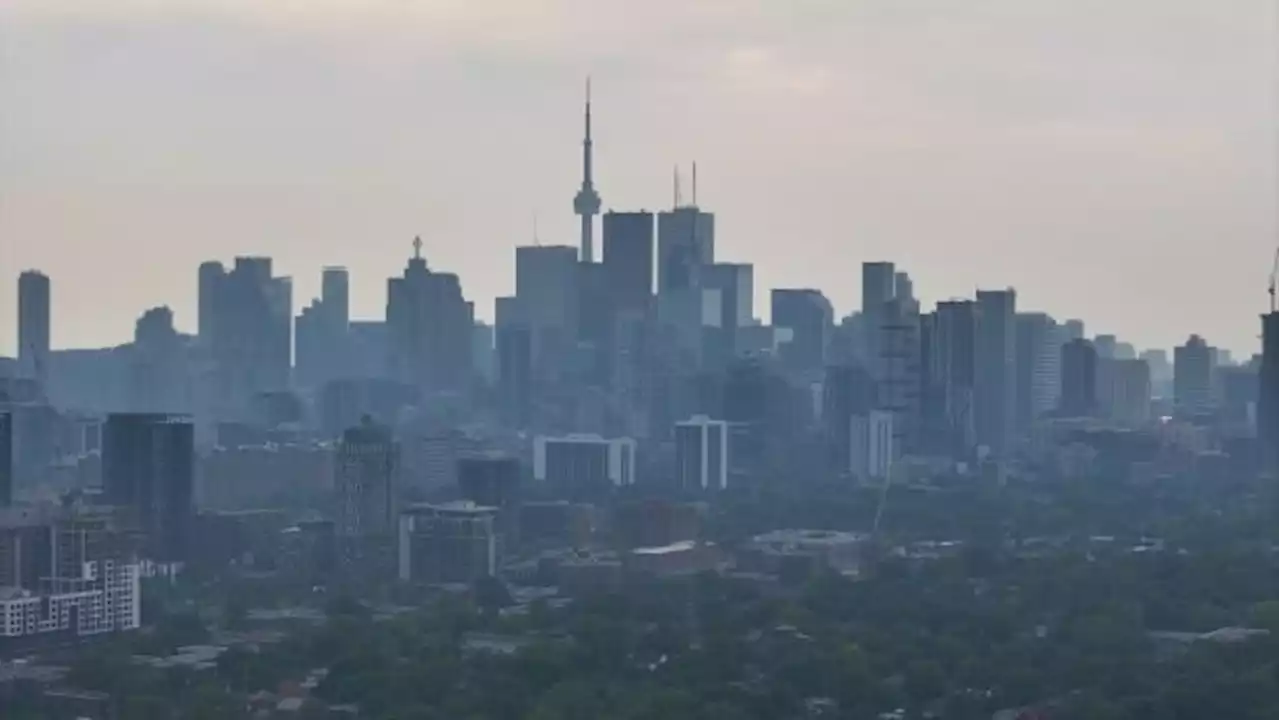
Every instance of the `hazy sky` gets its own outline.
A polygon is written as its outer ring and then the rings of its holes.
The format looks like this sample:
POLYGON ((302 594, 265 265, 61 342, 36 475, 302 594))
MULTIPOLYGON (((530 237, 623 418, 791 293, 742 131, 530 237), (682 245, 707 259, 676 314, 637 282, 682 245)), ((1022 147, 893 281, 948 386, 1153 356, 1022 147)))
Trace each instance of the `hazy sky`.
POLYGON ((514 246, 532 241, 535 214, 544 244, 577 242, 571 201, 579 180, 582 78, 594 77, 598 187, 607 209, 661 209, 670 205, 672 165, 699 161, 699 204, 717 214, 718 258, 756 263, 757 313, 766 316, 769 287, 818 286, 844 315, 858 302, 861 261, 888 259, 910 270, 923 301, 971 294, 976 287, 1017 287, 1020 308, 1085 319, 1090 333, 1111 332, 1142 345, 1172 346, 1194 331, 1241 354, 1253 350, 1277 233, 1277 8, 1274 0, 755 0, 0 0, 0 352, 14 352, 17 272, 35 266, 53 278, 54 346, 93 346, 125 341, 144 308, 168 303, 185 330, 194 327, 197 263, 242 254, 269 255, 294 281, 295 310, 317 293, 322 264, 350 267, 355 317, 382 317, 387 277, 399 273, 418 233, 431 266, 459 273, 481 316, 492 317, 492 297, 513 291, 514 246))

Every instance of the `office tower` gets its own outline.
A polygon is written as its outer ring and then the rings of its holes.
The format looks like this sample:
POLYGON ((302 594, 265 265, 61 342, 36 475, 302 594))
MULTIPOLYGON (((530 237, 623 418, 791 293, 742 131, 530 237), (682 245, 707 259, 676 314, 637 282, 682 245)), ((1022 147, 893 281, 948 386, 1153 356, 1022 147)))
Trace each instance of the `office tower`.
POLYGON ((13 457, 13 415, 9 412, 0 412, 0 508, 10 507, 13 502, 13 480, 14 476, 13 457))
POLYGON ((894 273, 894 299, 909 304, 918 303, 914 295, 914 285, 909 273, 903 271, 899 271, 894 273))
POLYGON ((472 373, 488 386, 493 386, 497 379, 497 369, 495 349, 495 336, 494 327, 482 321, 476 321, 473 327, 471 338, 472 348, 472 373))
POLYGON ((1018 434, 1026 434, 1035 420, 1057 408, 1061 377, 1061 330, 1052 317, 1042 313, 1018 313, 1016 319, 1016 335, 1017 401, 1015 421, 1018 434))
POLYGON ((440 504, 418 504, 405 509, 398 519, 398 577, 401 581, 436 584, 452 583, 471 584, 484 577, 496 575, 501 552, 501 546, 497 525, 498 508, 483 506, 467 500, 440 504))
POLYGON ((951 457, 966 457, 977 444, 975 405, 977 346, 977 304, 968 299, 938 302, 929 327, 928 382, 932 407, 930 412, 929 427, 936 428, 939 440, 937 450, 951 457))
POLYGON ((188 374, 183 342, 173 325, 172 311, 166 306, 149 309, 137 320, 130 354, 129 381, 130 408, 136 412, 163 413, 182 413, 190 410, 187 383, 188 374))
POLYGON ((722 420, 714 420, 704 415, 696 415, 688 420, 677 423, 674 430, 677 480, 678 487, 683 490, 723 490, 728 488, 731 450, 729 424, 722 420))
POLYGON ((1084 321, 1077 319, 1068 319, 1062 324, 1063 330, 1063 343, 1077 339, 1085 339, 1085 326, 1084 321))
POLYGON ((782 345, 780 353, 783 366, 793 372, 815 372, 824 369, 825 351, 833 323, 833 310, 830 302, 820 291, 811 289, 774 289, 771 293, 771 314, 773 327, 790 329, 791 338, 782 345))
POLYGON ((237 257, 231 271, 217 275, 222 266, 209 262, 201 266, 201 302, 208 300, 212 315, 210 333, 211 353, 216 366, 216 395, 233 408, 239 408, 257 393, 289 389, 292 349, 292 284, 290 278, 272 276, 272 259, 259 257, 237 257), (211 295, 206 298, 206 286, 211 295))
POLYGON ((1278 429, 1277 420, 1278 377, 1277 344, 1278 320, 1280 314, 1274 309, 1262 316, 1262 352, 1258 372, 1258 396, 1256 412, 1257 435, 1261 447, 1263 468, 1274 473, 1280 453, 1277 448, 1278 429))
POLYGON ((313 299, 295 320, 295 382, 304 387, 316 387, 350 373, 350 355, 349 280, 347 270, 341 267, 325 267, 322 272, 320 297, 313 299))
POLYGON ((212 344, 216 327, 219 322, 218 316, 220 312, 221 292, 220 284, 225 276, 226 270, 220 261, 205 261, 198 268, 198 303, 197 334, 200 341, 207 346, 212 344))
POLYGON ((1150 370, 1153 388, 1154 397, 1168 398, 1172 396, 1172 386, 1173 374, 1168 352, 1163 349, 1149 349, 1140 353, 1139 358, 1147 362, 1150 370))
POLYGON ((603 438, 598 435, 579 434, 560 437, 536 436, 533 445, 533 478, 561 496, 576 497, 601 494, 611 488, 634 485, 635 479, 635 441, 630 438, 603 438))
POLYGON ((1145 361, 1137 359, 1099 358, 1097 366, 1097 396, 1100 415, 1114 424, 1128 428, 1139 428, 1150 420, 1152 393, 1150 370, 1145 361))
POLYGON ((671 211, 661 212, 658 217, 658 293, 663 294, 692 290, 701 286, 700 274, 703 267, 715 262, 714 243, 715 231, 714 214, 701 211, 695 204, 674 207, 671 211))
POLYGON ((1012 450, 1016 393, 1016 292, 1011 289, 977 292, 977 323, 975 403, 975 414, 978 444, 985 446, 998 457, 1007 457, 1012 450))
POLYGON ((1188 419, 1206 416, 1213 412, 1213 372, 1215 349, 1207 344, 1202 337, 1193 334, 1183 346, 1176 347, 1174 351, 1174 398, 1175 414, 1182 418, 1188 419))
POLYGON ((1112 359, 1116 357, 1117 339, 1115 335, 1107 334, 1101 334, 1094 337, 1094 346, 1098 356, 1099 360, 1112 359))
POLYGON ((495 452, 471 454, 458 458, 456 462, 457 482, 463 499, 471 501, 478 505, 499 508, 505 508, 514 504, 517 499, 521 472, 519 460, 512 456, 495 452))
POLYGON ((912 299, 896 298, 882 306, 877 347, 878 355, 870 362, 879 369, 877 408, 890 413, 893 417, 894 447, 897 453, 915 452, 919 438, 922 372, 921 363, 922 354, 920 318, 917 305, 912 299))
POLYGON ((864 366, 853 364, 827 366, 824 376, 821 418, 829 468, 843 474, 850 466, 850 423, 853 416, 866 414, 876 407, 878 400, 878 392, 874 381, 864 366))
POLYGON ((894 442, 893 417, 890 413, 882 411, 871 411, 865 414, 852 416, 850 424, 850 474, 858 481, 885 480, 890 477, 895 451, 894 442))
POLYGON ((593 230, 594 216, 600 213, 601 199, 594 186, 593 177, 593 152, 590 82, 588 78, 584 114, 583 165, 582 184, 574 199, 574 213, 580 217, 581 225, 581 235, 580 239, 581 261, 585 263, 595 263, 594 251, 593 230))
POLYGON ((18 286, 18 359, 21 376, 35 379, 47 389, 51 331, 51 300, 50 281, 47 276, 36 270, 29 270, 20 274, 18 286))
POLYGON ((884 304, 895 298, 896 294, 895 283, 898 275, 893 262, 878 261, 862 263, 861 311, 864 317, 877 313, 884 304))
POLYGON ((188 532, 194 516, 193 490, 195 466, 193 426, 189 417, 147 413, 118 413, 109 415, 102 429, 102 484, 105 503, 128 509, 144 534, 149 558, 161 562, 184 561, 188 552, 188 532))
POLYGON ((524 321, 531 335, 533 363, 535 375, 549 375, 562 368, 577 339, 579 297, 581 282, 577 250, 568 246, 525 246, 516 248, 516 297, 521 305, 524 321))
POLYGON ((1089 417, 1097 414, 1097 368, 1099 359, 1093 343, 1085 338, 1074 338, 1063 344, 1060 351, 1061 387, 1059 410, 1062 415, 1069 417, 1089 417))
POLYGON ((458 392, 468 389, 471 378, 471 333, 474 322, 473 306, 464 298, 458 275, 431 271, 421 253, 421 240, 415 237, 414 252, 401 277, 389 279, 387 286, 388 370, 392 378, 426 392, 458 392))
POLYGON ((337 450, 335 480, 338 498, 335 531, 345 549, 344 560, 355 559, 351 552, 363 539, 390 537, 397 527, 397 504, 399 488, 400 448, 393 438, 388 427, 376 424, 366 416, 359 425, 345 430, 337 450))
POLYGON ((611 212, 605 214, 603 220, 603 262, 611 296, 611 305, 614 312, 631 311, 643 311, 648 308, 653 291, 654 235, 654 215, 649 212, 611 212))
POLYGON ((532 337, 519 300, 514 297, 498 297, 495 302, 495 350, 497 358, 497 386, 500 415, 509 427, 526 428, 531 420, 532 394, 532 337))

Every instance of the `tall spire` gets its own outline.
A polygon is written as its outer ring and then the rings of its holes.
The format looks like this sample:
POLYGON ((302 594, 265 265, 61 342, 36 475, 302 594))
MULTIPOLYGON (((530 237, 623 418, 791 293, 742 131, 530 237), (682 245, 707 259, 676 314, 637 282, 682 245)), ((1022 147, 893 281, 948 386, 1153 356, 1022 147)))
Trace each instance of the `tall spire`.
POLYGON ((591 84, 589 75, 586 80, 583 151, 583 175, 581 187, 574 199, 574 212, 581 218, 581 262, 594 262, 593 219, 599 212, 601 201, 593 182, 593 150, 591 116, 591 84))

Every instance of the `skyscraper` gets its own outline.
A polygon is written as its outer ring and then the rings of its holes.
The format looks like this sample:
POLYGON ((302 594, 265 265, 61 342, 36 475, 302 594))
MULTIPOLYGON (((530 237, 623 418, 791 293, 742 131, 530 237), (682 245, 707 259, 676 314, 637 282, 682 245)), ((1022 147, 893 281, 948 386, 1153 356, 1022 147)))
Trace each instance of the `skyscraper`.
POLYGON ((780 354, 784 367, 793 372, 819 372, 825 368, 825 356, 826 346, 831 334, 833 322, 833 309, 829 300, 819 290, 778 288, 771 291, 771 322, 775 328, 788 328, 791 332, 791 339, 780 347, 780 354))
MULTIPOLYGON (((577 251, 570 246, 522 246, 516 248, 516 295, 521 307, 522 318, 530 333, 532 360, 535 374, 544 375, 563 367, 567 354, 577 341, 579 318, 579 295, 583 287, 577 251)), ((583 263, 587 267, 598 270, 596 265, 583 263)))
POLYGON ((11 506, 13 501, 13 417, 10 412, 0 412, 0 508, 11 506))
POLYGON ((603 220, 604 263, 613 312, 636 311, 645 311, 649 306, 653 291, 654 235, 654 215, 649 212, 611 212, 605 214, 603 220))
POLYGON ((590 263, 595 262, 594 252, 593 231, 594 216, 600 212, 601 199, 594 186, 593 177, 593 152, 590 78, 587 82, 584 116, 583 163, 583 175, 581 187, 574 199, 574 213, 580 216, 581 228, 580 250, 582 262, 590 263))
POLYGON ((193 491, 194 481, 194 432, 190 417, 147 413, 116 413, 108 416, 102 431, 102 483, 105 501, 109 504, 129 509, 145 536, 148 555, 156 561, 181 561, 187 558, 189 533, 194 513, 193 491))
POLYGON ((392 378, 427 391, 459 391, 466 388, 471 378, 471 334, 474 321, 473 306, 464 298, 458 275, 431 271, 421 253, 421 239, 414 238, 414 253, 401 277, 389 279, 387 287, 388 369, 392 378))
POLYGON ((313 300, 295 319, 295 382, 306 387, 314 387, 348 374, 350 370, 350 334, 348 276, 345 267, 327 267, 323 269, 321 297, 313 300))
POLYGON ((976 442, 975 395, 977 351, 977 305, 968 299, 938 302, 929 327, 928 377, 927 383, 930 402, 926 420, 928 427, 939 436, 938 450, 957 457, 963 457, 971 452, 976 442))
POLYGON ((658 293, 665 294, 700 288, 700 274, 703 267, 714 262, 715 231, 714 214, 701 211, 696 205, 683 205, 658 214, 658 293))
POLYGON ((1016 366, 1017 370, 1015 422, 1018 434, 1025 434, 1036 419, 1056 408, 1061 387, 1061 330, 1053 318, 1044 313, 1018 313, 1016 317, 1016 366))
POLYGON ((18 356, 20 371, 23 376, 38 380, 42 386, 47 385, 51 330, 51 295, 49 278, 38 270, 28 270, 19 275, 18 292, 18 356))
POLYGON ((292 283, 289 277, 273 277, 272 259, 263 257, 236 257, 232 270, 221 274, 221 264, 205 262, 200 271, 202 312, 211 312, 209 335, 216 372, 218 394, 234 407, 241 407, 257 393, 286 390, 290 387, 292 348, 292 283))
POLYGON ((172 311, 166 306, 148 309, 136 322, 130 367, 130 393, 131 409, 138 412, 167 413, 179 413, 189 411, 187 379, 187 369, 182 341, 173 325, 172 311))
POLYGON ((1074 338, 1063 344, 1060 351, 1061 385, 1059 412, 1066 417, 1091 417, 1097 413, 1097 368, 1099 360, 1097 352, 1092 342, 1083 338, 1074 338))
POLYGON ((1278 433, 1278 411, 1277 407, 1278 391, 1278 365, 1277 361, 1278 341, 1278 321, 1280 314, 1274 309, 1262 316, 1262 356, 1259 369, 1258 398, 1256 415, 1257 435, 1262 451, 1262 466, 1270 472, 1276 469, 1280 452, 1277 445, 1278 433))
POLYGON ((1006 457, 1012 451, 1016 394, 1016 292, 1011 288, 1005 290, 985 291, 979 290, 976 295, 977 307, 977 353, 975 393, 975 414, 978 444, 987 446, 996 456, 1006 457))
POLYGON ((393 534, 397 525, 397 502, 400 449, 387 427, 376 424, 366 416, 358 426, 347 429, 343 434, 336 457, 337 468, 335 474, 338 499, 337 517, 335 532, 340 538, 353 539, 377 536, 388 537, 393 534))
POLYGON ((1209 346, 1201 336, 1192 334, 1183 346, 1176 347, 1174 353, 1174 397, 1175 413, 1180 417, 1189 419, 1210 415, 1214 409, 1213 374, 1215 348, 1209 346))
POLYGON ((199 266, 198 277, 198 305, 197 334, 201 342, 207 345, 212 342, 218 320, 220 296, 220 284, 226 273, 225 269, 221 262, 215 261, 205 261, 199 266))
POLYGON ((709 490, 725 490, 728 485, 730 462, 730 435, 728 422, 720 420, 713 420, 702 414, 676 424, 674 435, 675 443, 677 482, 680 489, 688 491, 709 490))

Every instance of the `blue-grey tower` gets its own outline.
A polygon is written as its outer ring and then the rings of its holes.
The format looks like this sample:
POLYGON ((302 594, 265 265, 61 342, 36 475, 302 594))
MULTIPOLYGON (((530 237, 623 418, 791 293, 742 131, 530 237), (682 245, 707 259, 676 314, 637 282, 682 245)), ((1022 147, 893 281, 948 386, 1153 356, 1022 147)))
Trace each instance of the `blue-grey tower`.
POLYGON ((589 263, 594 262, 594 249, 593 232, 594 216, 600 213, 601 199, 593 184, 593 150, 591 128, 591 94, 590 77, 586 85, 585 120, 585 134, 583 142, 583 176, 581 188, 574 198, 574 212, 581 217, 581 250, 580 261, 589 263))

